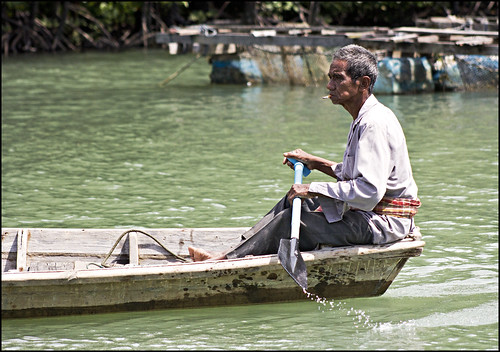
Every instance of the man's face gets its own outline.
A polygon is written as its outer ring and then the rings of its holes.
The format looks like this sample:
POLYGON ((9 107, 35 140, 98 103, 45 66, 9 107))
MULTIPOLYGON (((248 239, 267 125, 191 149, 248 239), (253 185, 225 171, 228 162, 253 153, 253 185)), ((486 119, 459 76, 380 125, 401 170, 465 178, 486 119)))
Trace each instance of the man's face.
POLYGON ((331 96, 330 99, 334 104, 338 104, 342 105, 347 104, 351 101, 353 97, 358 95, 360 91, 359 89, 360 81, 358 80, 353 80, 348 76, 346 72, 347 66, 347 62, 343 60, 334 60, 330 66, 330 69, 328 75, 330 79, 329 82, 326 86, 331 96))

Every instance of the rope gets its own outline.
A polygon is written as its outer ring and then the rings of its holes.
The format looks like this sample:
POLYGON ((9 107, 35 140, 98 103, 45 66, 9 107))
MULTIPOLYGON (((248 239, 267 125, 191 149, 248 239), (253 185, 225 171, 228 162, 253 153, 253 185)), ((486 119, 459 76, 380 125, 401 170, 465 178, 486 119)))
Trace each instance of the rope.
POLYGON ((109 258, 120 241, 123 237, 129 233, 133 232, 137 232, 145 235, 151 238, 170 254, 177 258, 177 259, 182 261, 184 262, 188 262, 188 260, 184 258, 177 255, 164 246, 164 245, 153 236, 147 233, 140 230, 131 229, 126 231, 122 234, 119 237, 115 242, 113 246, 104 259, 101 263, 101 264, 94 263, 90 263, 87 265, 87 269, 89 265, 94 265, 103 268, 108 268, 112 266, 106 264, 106 262, 109 258))

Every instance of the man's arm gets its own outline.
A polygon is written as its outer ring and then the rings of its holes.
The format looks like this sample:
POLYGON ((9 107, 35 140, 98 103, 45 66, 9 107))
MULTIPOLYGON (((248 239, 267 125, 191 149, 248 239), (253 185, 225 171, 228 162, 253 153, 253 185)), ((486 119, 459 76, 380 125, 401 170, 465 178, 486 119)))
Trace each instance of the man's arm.
POLYGON ((293 164, 286 159, 289 157, 298 160, 305 164, 310 170, 317 170, 337 179, 338 179, 333 170, 337 165, 338 163, 304 152, 302 149, 297 149, 283 154, 284 156, 283 164, 286 164, 293 169, 293 164))
POLYGON ((287 194, 287 198, 291 205, 292 203, 294 198, 298 197, 301 198, 313 198, 319 196, 323 196, 323 195, 319 193, 309 192, 310 184, 293 184, 287 194))

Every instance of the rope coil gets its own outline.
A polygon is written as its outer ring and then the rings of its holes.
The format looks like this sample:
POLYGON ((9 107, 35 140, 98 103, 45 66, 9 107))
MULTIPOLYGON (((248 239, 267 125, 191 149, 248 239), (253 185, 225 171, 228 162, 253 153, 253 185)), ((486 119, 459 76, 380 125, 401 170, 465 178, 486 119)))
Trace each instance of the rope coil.
POLYGON ((100 264, 94 263, 90 263, 86 265, 88 269, 89 265, 93 265, 97 266, 101 268, 109 268, 112 266, 107 264, 106 263, 106 262, 112 254, 118 244, 124 236, 132 232, 135 232, 143 234, 147 236, 152 239, 166 251, 173 256, 179 260, 184 262, 188 262, 188 260, 182 257, 177 255, 167 248, 157 239, 153 236, 143 231, 134 229, 133 229, 125 231, 123 234, 122 233, 119 237, 115 242, 111 249, 103 260, 100 264))

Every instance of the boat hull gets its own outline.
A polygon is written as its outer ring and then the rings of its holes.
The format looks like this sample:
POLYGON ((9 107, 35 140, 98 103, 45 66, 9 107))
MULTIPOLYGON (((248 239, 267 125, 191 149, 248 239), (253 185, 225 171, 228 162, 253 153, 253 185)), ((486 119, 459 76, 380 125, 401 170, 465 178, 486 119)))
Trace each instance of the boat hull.
MULTIPOLYGON (((126 265, 108 268, 88 268, 65 270, 20 271, 12 270, 2 273, 2 318, 46 316, 158 309, 284 302, 307 299, 307 293, 300 288, 281 266, 277 254, 216 261, 138 265, 126 265)), ((308 272, 309 293, 330 299, 379 296, 385 292, 409 258, 420 255, 425 245, 423 241, 404 240, 390 245, 359 246, 328 248, 302 253, 308 272)))

